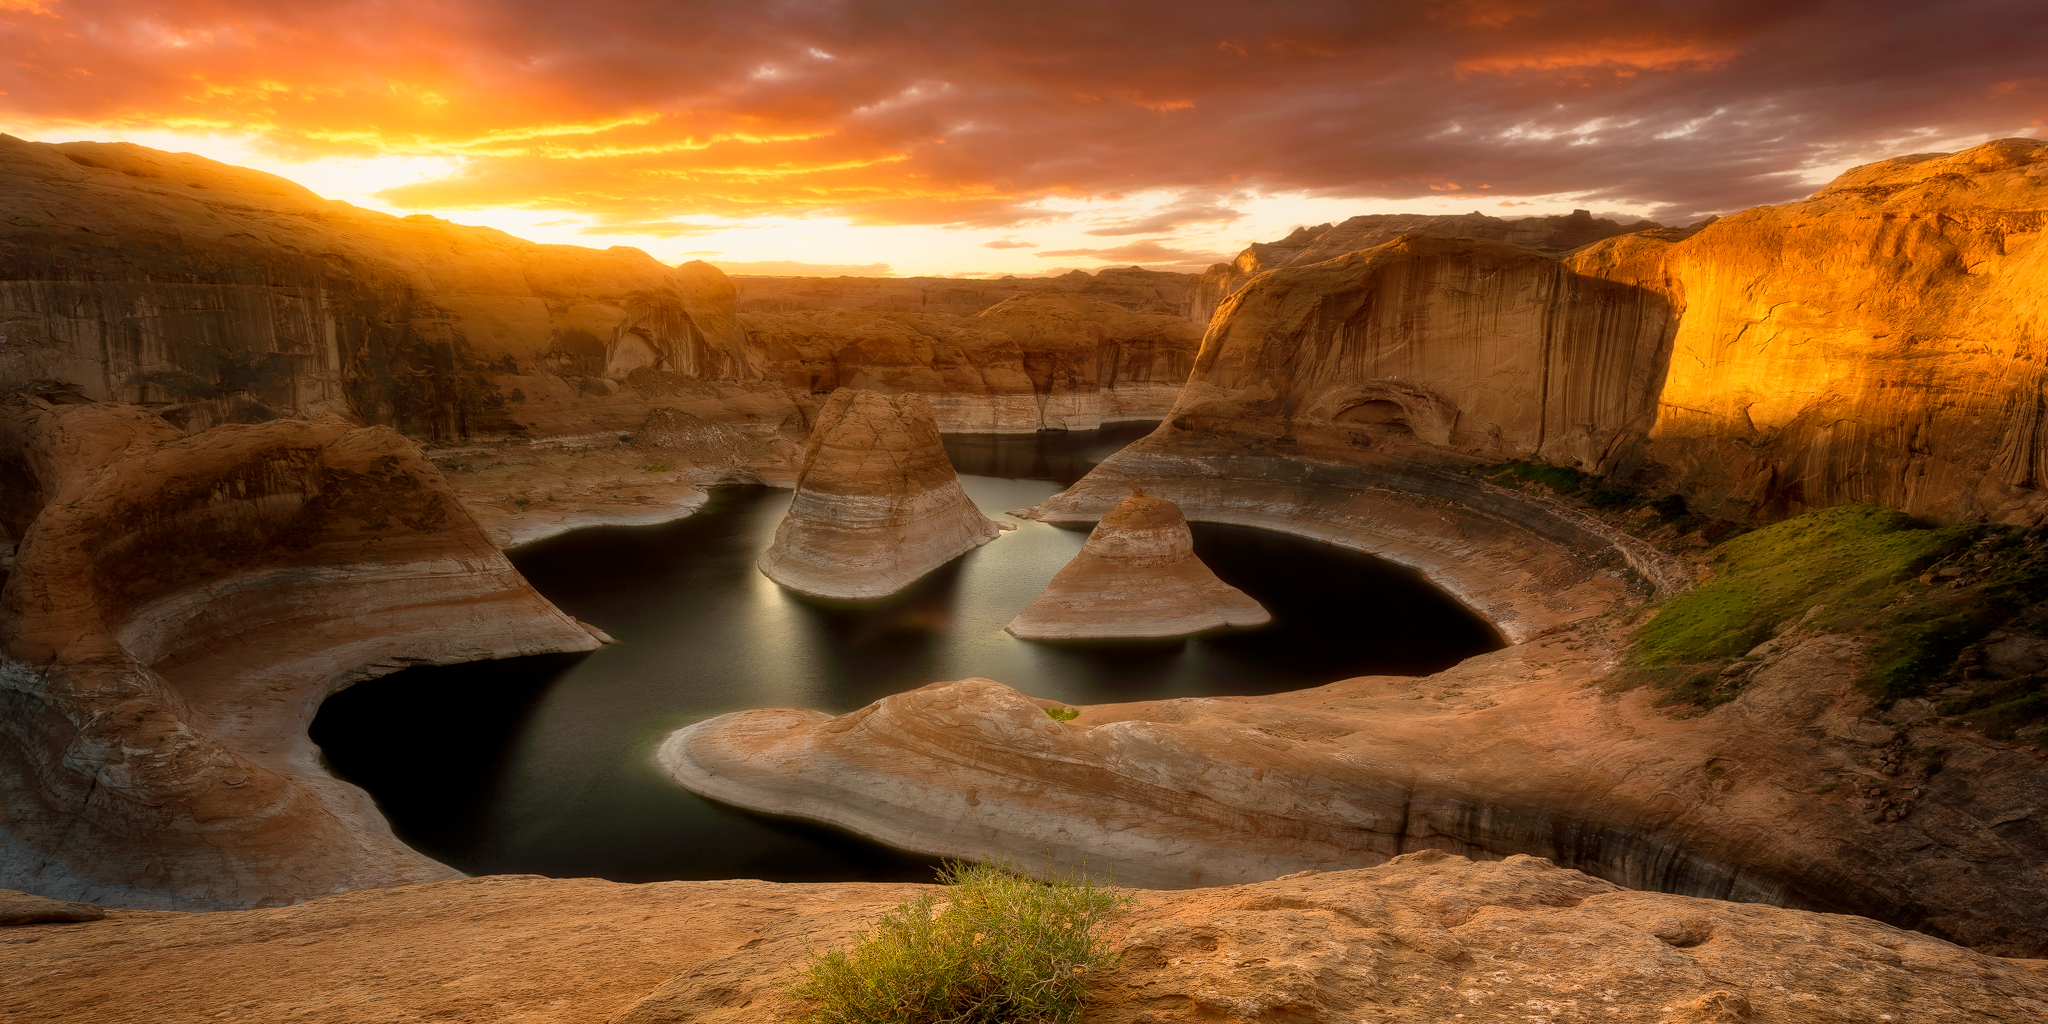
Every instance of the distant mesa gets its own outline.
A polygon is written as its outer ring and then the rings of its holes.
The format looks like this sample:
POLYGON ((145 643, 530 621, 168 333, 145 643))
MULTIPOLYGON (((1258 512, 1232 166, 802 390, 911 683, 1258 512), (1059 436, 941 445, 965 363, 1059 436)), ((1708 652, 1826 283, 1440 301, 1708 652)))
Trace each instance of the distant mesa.
POLYGON ((832 393, 821 408, 800 465, 795 496, 770 548, 757 561, 762 572, 778 584, 807 596, 847 600, 875 599, 898 592, 941 565, 997 537, 1004 528, 982 516, 960 486, 929 407, 922 397, 842 388, 832 393))
POLYGON ((1180 508, 1169 500, 1135 491, 1102 518, 1080 551, 1053 579, 1044 592, 1005 628, 1012 634, 1028 640, 1180 637, 1220 628, 1260 626, 1270 621, 1270 614, 1254 599, 1222 581, 1194 554, 1190 530, 1180 508))

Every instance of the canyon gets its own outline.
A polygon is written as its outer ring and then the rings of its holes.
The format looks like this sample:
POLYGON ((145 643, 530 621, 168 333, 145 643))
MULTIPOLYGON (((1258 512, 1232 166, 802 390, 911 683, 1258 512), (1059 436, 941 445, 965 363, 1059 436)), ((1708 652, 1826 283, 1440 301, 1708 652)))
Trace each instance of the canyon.
MULTIPOLYGON (((1680 229, 1590 219, 1359 218, 1264 245, 1198 279, 1128 270, 1040 282, 733 282, 709 265, 524 242, 495 231, 355 210, 270 176, 135 146, 0 140, 0 321, 0 644, 1 885, 106 907, 106 920, 40 926, 29 956, 89 964, 88 928, 228 949, 227 925, 161 911, 230 910, 310 934, 328 914, 480 921, 507 904, 557 902, 563 925, 673 899, 730 923, 764 901, 846 933, 905 889, 467 879, 399 843, 366 794, 326 773, 304 727, 324 697, 402 666, 595 649, 609 637, 552 607, 500 550, 585 525, 655 523, 688 515, 725 483, 795 487, 790 522, 762 569, 802 593, 872 598, 997 535, 954 482, 939 432, 1022 432, 1161 419, 1160 427, 1019 519, 1105 526, 1138 488, 1189 521, 1256 527, 1365 552, 1413 569, 1491 623, 1511 645, 1426 677, 1367 676, 1283 695, 1062 705, 985 678, 933 682, 840 716, 807 709, 745 709, 675 730, 653 756, 684 787, 738 807, 830 823, 918 852, 1093 869, 1151 892, 1138 920, 1202 948, 1285 958, 1266 913, 1307 914, 1345 936, 1327 971, 1195 973, 1198 956, 1122 933, 1143 969, 1090 1019, 1180 1019, 1210 1004, 1246 1019, 1339 1019, 1374 1004, 1371 926, 1290 890, 1356 893, 1422 874, 1463 893, 1380 933, 1430 992, 1473 989, 1488 927, 1628 939, 1585 983, 1705 1020, 1797 1011, 1818 960, 1786 928, 1904 975, 1850 998, 1897 1007, 1909 974, 1988 1014, 2039 1012, 2031 975, 1985 956, 2048 956, 2043 737, 1967 727, 1949 689, 1892 699, 1870 689, 1889 640, 1806 607, 1784 610, 1766 637, 1710 667, 1731 681, 1703 704, 1628 679, 1656 617, 1717 577, 1718 538, 1822 509, 1869 504, 1953 524, 2048 524, 2042 356, 2048 144, 2016 138, 1856 167, 1807 199, 1680 229), (906 566, 792 575, 803 535, 852 523, 906 566), (1780 988, 1739 982, 1757 957, 1782 957, 1780 988), (1584 482, 1565 488, 1518 484, 1517 472, 1584 482), (1547 902, 1502 894, 1517 887, 1572 893, 1547 902), (951 526, 904 541, 925 512, 951 526), (1682 512, 1661 529, 1650 499, 1682 512)), ((638 1018, 743 1012, 769 985, 747 926, 723 923, 687 957, 640 962, 638 1018)), ((1972 657, 2039 691, 2031 628, 2016 627, 1926 668, 1964 690, 1972 657)))

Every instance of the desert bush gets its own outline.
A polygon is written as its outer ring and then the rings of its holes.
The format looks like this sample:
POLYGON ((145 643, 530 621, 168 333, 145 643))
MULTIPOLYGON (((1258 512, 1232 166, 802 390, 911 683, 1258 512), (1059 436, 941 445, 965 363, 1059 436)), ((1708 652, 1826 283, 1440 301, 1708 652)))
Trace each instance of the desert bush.
POLYGON ((1105 926, 1128 907, 1131 898, 1082 878, 1039 881, 998 866, 949 863, 940 873, 945 890, 915 897, 887 913, 849 949, 814 954, 787 994, 796 1010, 788 1019, 801 1024, 1063 1024, 1079 1019, 1090 981, 1117 962, 1101 936, 1105 926))

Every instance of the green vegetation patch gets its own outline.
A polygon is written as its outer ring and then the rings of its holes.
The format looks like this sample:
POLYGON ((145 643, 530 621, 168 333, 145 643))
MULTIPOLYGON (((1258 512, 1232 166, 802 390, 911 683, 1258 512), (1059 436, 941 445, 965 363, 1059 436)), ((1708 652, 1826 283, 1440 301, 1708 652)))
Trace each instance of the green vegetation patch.
POLYGON ((1077 718, 1080 713, 1079 709, 1068 707, 1049 707, 1044 709, 1046 714, 1057 721, 1071 721, 1077 718))
POLYGON ((816 954, 786 993, 800 1009, 787 1019, 807 1024, 1065 1024, 1079 1019, 1091 981, 1118 963, 1101 935, 1106 926, 1130 907, 1131 898, 1081 878, 1041 882, 997 866, 948 863, 939 877, 947 889, 915 897, 887 913, 849 949, 816 954))
POLYGON ((1824 604, 1831 625, 1860 625, 1895 597, 1898 584, 1970 540, 1971 527, 1935 527, 1889 508, 1850 504, 1816 511, 1726 540, 1715 563, 1714 579, 1668 602, 1651 621, 1636 632, 1632 661, 1643 668, 1671 667, 1731 662, 1767 639, 1778 622, 1824 604))

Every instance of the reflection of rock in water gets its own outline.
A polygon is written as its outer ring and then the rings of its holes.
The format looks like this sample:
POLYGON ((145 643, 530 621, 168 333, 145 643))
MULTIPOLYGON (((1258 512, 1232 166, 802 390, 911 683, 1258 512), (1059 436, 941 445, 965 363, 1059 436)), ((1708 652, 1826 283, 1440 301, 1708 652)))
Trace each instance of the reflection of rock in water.
POLYGON ((770 549, 759 558, 760 570, 780 585, 809 596, 839 599, 872 599, 899 591, 935 568, 999 536, 999 526, 982 516, 960 487, 926 403, 917 395, 892 396, 843 388, 830 396, 821 410, 802 461, 795 497, 770 549))
POLYGON ((1165 499, 1134 493, 1105 515, 1075 558, 1062 568, 1041 595, 1005 628, 1022 639, 1161 638, 1183 636, 1216 628, 1258 626, 1270 621, 1270 615, 1254 600, 1220 580, 1194 553, 1192 536, 1178 508, 1165 499))

